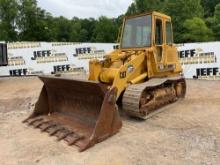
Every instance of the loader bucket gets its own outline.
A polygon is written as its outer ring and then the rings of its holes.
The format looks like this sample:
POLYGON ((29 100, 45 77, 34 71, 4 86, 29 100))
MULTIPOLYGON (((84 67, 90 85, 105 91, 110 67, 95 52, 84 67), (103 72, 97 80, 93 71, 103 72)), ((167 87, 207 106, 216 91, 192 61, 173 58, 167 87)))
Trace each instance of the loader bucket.
POLYGON ((83 151, 99 142, 103 141, 110 136, 118 132, 122 125, 116 103, 116 96, 117 90, 114 88, 108 89, 106 85, 100 83, 89 81, 77 80, 66 78, 50 77, 42 76, 38 77, 43 81, 44 85, 41 92, 39 99, 36 104, 34 111, 24 122, 35 127, 47 132, 51 135, 57 136, 58 141, 64 140, 70 145, 75 145, 79 147, 79 151, 83 151))

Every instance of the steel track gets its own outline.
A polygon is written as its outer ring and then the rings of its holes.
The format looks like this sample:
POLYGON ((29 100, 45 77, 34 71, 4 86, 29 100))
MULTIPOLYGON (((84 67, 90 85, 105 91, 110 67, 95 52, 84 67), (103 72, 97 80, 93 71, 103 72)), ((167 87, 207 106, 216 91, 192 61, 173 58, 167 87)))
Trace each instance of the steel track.
MULTIPOLYGON (((144 90, 148 89, 149 90, 153 90, 163 86, 164 83, 170 83, 183 82, 184 84, 184 88, 186 88, 185 85, 185 81, 184 77, 180 76, 176 77, 168 78, 154 78, 144 83, 132 85, 129 86, 124 93, 122 101, 122 107, 123 109, 128 115, 136 117, 143 119, 147 119, 160 112, 163 110, 162 108, 156 109, 154 111, 147 115, 140 111, 140 100, 142 96, 144 90)), ((184 94, 185 96, 185 92, 184 90, 184 94)))

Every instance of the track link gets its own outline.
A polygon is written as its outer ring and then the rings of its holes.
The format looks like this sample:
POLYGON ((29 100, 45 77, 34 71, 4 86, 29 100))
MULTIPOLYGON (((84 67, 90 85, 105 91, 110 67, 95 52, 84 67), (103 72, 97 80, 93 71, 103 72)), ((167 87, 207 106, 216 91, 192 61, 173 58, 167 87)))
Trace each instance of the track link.
POLYGON ((186 86, 185 79, 181 76, 177 77, 167 78, 154 78, 144 83, 132 85, 129 86, 124 93, 122 101, 122 105, 123 109, 128 115, 136 117, 143 119, 147 119, 152 116, 162 111, 161 107, 162 107, 173 102, 174 102, 180 98, 185 96, 186 88, 186 86), (181 94, 177 94, 177 90, 176 88, 177 84, 178 84, 182 85, 182 89, 181 94), (143 102, 146 100, 149 100, 148 104, 147 104, 143 106, 143 102), (154 96, 159 94, 158 93, 164 96, 154 96))

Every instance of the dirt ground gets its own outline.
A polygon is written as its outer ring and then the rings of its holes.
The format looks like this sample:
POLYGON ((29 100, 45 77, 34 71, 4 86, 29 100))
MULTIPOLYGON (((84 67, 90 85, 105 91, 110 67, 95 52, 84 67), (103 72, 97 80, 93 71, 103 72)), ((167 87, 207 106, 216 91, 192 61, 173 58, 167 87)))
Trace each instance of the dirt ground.
POLYGON ((41 82, 36 78, 1 78, 0 84, 0 165, 11 165, 15 164, 24 165, 36 164, 49 165, 58 165, 62 164, 67 165, 116 165, 120 164, 131 165, 140 165, 151 164, 155 165, 166 164, 170 165, 175 164, 187 164, 216 165, 220 164, 220 81, 210 81, 190 80, 186 81, 188 86, 186 99, 165 107, 165 111, 145 121, 141 121, 124 116, 122 117, 123 121, 123 127, 118 134, 80 154, 75 146, 71 147, 67 146, 65 142, 57 142, 55 137, 49 137, 47 133, 42 133, 37 129, 29 127, 21 122, 32 110, 39 93, 42 86, 41 82))

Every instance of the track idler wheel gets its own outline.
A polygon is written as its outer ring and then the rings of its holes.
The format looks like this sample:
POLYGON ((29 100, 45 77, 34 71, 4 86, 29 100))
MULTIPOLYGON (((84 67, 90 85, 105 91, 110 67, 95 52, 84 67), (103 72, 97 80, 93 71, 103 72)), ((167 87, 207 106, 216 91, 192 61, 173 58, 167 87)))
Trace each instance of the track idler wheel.
POLYGON ((184 98, 186 93, 186 83, 185 78, 184 80, 178 81, 175 86, 176 94, 177 97, 180 98, 184 98))

